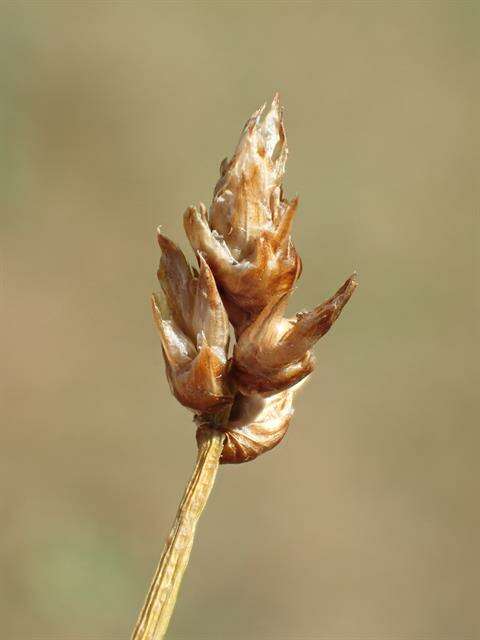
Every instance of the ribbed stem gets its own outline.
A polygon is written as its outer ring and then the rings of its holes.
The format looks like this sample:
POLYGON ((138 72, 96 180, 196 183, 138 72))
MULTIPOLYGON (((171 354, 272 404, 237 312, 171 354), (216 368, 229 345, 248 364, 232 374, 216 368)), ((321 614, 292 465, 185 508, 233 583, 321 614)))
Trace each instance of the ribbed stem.
POLYGON ((197 462, 190 481, 187 486, 149 591, 132 636, 132 640, 160 640, 164 638, 175 604, 181 581, 188 563, 197 523, 205 506, 214 483, 223 446, 224 433, 210 428, 203 436, 199 446, 197 462))

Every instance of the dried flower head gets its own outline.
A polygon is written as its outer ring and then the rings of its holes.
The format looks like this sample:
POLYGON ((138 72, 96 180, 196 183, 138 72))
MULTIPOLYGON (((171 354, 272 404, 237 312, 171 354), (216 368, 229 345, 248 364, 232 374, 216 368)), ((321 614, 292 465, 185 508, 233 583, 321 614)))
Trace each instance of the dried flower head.
POLYGON ((292 417, 294 394, 314 368, 313 344, 332 327, 357 285, 354 275, 350 277, 332 297, 311 311, 298 313, 294 319, 283 317, 289 298, 301 271, 301 263, 291 240, 291 225, 299 201, 284 198, 282 188, 287 152, 282 110, 276 94, 268 113, 263 106, 248 120, 232 159, 223 161, 209 213, 203 204, 187 209, 184 219, 185 229, 196 255, 197 267, 190 267, 180 248, 158 231, 158 240, 162 252, 158 273, 162 291, 152 296, 153 315, 160 335, 169 383, 176 398, 195 413, 198 449, 197 463, 182 500, 131 640, 160 640, 165 635, 192 546, 196 526, 213 485, 219 463, 242 463, 252 460, 278 445, 285 436, 292 417), (229 351, 230 322, 235 331, 236 345, 229 351))
POLYGON ((168 378, 173 392, 180 402, 194 411, 200 440, 209 429, 224 431, 225 439, 221 462, 226 463, 246 462, 275 447, 284 437, 293 414, 293 394, 312 371, 315 363, 311 348, 333 325, 358 284, 352 275, 331 298, 311 311, 298 313, 294 319, 284 319, 285 308, 301 271, 301 262, 291 240, 291 224, 299 202, 296 198, 290 202, 283 196, 282 185, 288 151, 283 122, 283 113, 276 94, 268 113, 263 106, 248 120, 232 159, 223 161, 209 213, 203 204, 188 208, 184 217, 185 230, 197 257, 199 270, 191 268, 179 248, 159 232, 158 238, 162 253, 158 275, 163 291, 163 302, 159 293, 153 297, 153 312, 161 337, 168 378), (234 327, 237 339, 232 356, 228 358, 229 320, 234 327))

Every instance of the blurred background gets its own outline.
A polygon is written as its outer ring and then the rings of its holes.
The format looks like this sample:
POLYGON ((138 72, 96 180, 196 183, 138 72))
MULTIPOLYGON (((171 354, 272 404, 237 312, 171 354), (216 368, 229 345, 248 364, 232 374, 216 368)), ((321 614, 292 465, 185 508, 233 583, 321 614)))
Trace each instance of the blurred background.
POLYGON ((480 637, 479 588, 478 366, 474 356, 478 338, 478 192, 479 4, 472 2, 325 2, 35 2, 1 3, 1 104, 2 386, 0 554, 0 620, 8 640, 128 640, 196 455, 192 416, 170 396, 148 303, 159 255, 154 236, 157 225, 187 249, 180 218, 187 204, 210 200, 221 159, 232 152, 246 118, 278 89, 284 102, 290 150, 286 194, 301 196, 293 238, 305 265, 291 311, 314 306, 331 294, 356 267, 361 286, 333 330, 317 346, 318 369, 297 399, 295 418, 283 445, 251 464, 223 468, 202 521, 169 634, 172 639, 470 640, 480 637))

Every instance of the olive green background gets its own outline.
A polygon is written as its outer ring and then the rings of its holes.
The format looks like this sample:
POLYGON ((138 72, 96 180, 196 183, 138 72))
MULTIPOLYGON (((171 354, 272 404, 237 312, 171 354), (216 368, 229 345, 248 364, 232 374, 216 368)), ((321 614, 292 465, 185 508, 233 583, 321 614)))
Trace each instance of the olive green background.
POLYGON ((474 353, 478 340, 478 129, 480 6, 477 2, 210 2, 34 2, 1 3, 1 103, 2 385, 0 555, 0 635, 11 640, 128 640, 196 453, 191 415, 170 396, 148 304, 159 255, 154 233, 157 225, 186 249, 181 219, 187 204, 210 200, 221 158, 232 153, 245 119, 278 88, 285 103, 289 153, 287 195, 301 194, 293 238, 305 265, 291 312, 320 303, 357 267, 361 285, 333 330, 316 346, 318 368, 297 399, 295 418, 283 445, 251 464, 223 468, 202 520, 169 635, 172 640, 472 640, 480 638, 478 369, 474 353))

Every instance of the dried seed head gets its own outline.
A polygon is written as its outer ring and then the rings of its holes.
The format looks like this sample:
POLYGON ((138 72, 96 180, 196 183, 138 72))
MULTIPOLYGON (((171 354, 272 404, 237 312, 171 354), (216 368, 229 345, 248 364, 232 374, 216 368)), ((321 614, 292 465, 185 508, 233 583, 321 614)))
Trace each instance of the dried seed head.
POLYGON ((238 332, 262 310, 272 297, 290 291, 301 272, 301 262, 293 246, 290 235, 291 226, 298 204, 298 198, 288 202, 284 197, 281 188, 288 151, 279 99, 276 95, 268 112, 263 117, 264 107, 255 112, 246 124, 233 157, 221 164, 221 176, 216 186, 209 214, 203 204, 187 209, 184 220, 186 232, 194 249, 204 253, 222 292, 231 320, 238 332))
POLYGON ((284 437, 293 414, 293 394, 313 370, 315 361, 311 350, 316 341, 326 333, 335 321, 357 286, 355 276, 350 277, 333 297, 309 312, 302 312, 292 319, 283 318, 287 302, 301 271, 301 262, 293 246, 290 234, 292 221, 298 205, 296 198, 289 202, 283 197, 282 184, 288 152, 279 98, 275 96, 270 109, 261 108, 247 121, 232 160, 223 160, 209 213, 203 204, 187 209, 184 218, 185 231, 197 256, 199 270, 191 269, 179 248, 159 232, 158 238, 162 253, 158 274, 163 292, 152 297, 153 312, 161 337, 169 382, 174 394, 180 402, 194 411, 198 439, 212 428, 226 433, 222 463, 237 463, 251 460, 276 446, 284 437), (234 327, 237 339, 232 359, 228 360, 229 320, 234 327))
POLYGON ((198 255, 199 271, 192 271, 180 249, 159 232, 158 239, 162 252, 158 274, 163 294, 153 294, 152 299, 152 308, 162 343, 168 379, 173 393, 182 404, 195 411, 214 412, 232 402, 232 395, 228 387, 227 376, 228 365, 227 354, 229 335, 228 318, 209 267, 202 256, 198 255))

